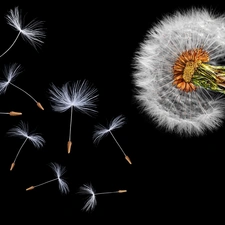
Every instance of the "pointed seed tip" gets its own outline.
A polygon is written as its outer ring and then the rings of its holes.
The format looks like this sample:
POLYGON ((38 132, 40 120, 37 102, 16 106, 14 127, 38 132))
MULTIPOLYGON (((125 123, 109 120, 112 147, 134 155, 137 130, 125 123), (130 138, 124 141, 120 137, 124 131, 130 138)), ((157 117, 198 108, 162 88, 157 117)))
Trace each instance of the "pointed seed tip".
POLYGON ((127 156, 125 156, 125 159, 130 163, 128 164, 132 164, 132 163, 129 157, 127 156))
POLYGON ((33 190, 34 188, 34 186, 32 186, 28 188, 27 187, 26 191, 33 190))
POLYGON ((9 114, 11 116, 18 116, 23 114, 20 112, 10 111, 9 114))
POLYGON ((68 154, 70 154, 71 150, 72 143, 73 142, 69 141, 68 140, 67 147, 68 154))
POLYGON ((12 163, 10 169, 11 172, 13 168, 14 168, 15 164, 16 163, 12 163))
POLYGON ((42 110, 44 110, 44 109, 40 102, 37 102, 37 106, 42 110))
POLYGON ((120 190, 117 192, 122 193, 124 193, 128 191, 126 190, 120 190))

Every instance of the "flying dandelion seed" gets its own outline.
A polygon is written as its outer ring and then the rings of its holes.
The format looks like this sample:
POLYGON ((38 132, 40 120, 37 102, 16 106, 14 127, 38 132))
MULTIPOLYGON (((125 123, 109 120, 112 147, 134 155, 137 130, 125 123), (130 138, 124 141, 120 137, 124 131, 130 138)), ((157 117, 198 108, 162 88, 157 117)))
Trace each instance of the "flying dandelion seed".
POLYGON ((67 183, 62 177, 66 172, 66 168, 62 166, 57 163, 50 163, 50 165, 49 165, 53 171, 56 177, 56 178, 49 180, 40 184, 33 186, 31 186, 25 190, 27 191, 32 190, 37 187, 47 184, 54 181, 58 181, 59 189, 61 193, 66 194, 69 192, 69 187, 67 183))
POLYGON ((6 79, 0 80, 0 94, 5 93, 7 89, 9 84, 18 89, 30 97, 36 104, 41 110, 45 110, 44 109, 40 102, 39 102, 35 99, 29 94, 21 88, 12 83, 16 77, 17 76, 21 73, 22 73, 22 68, 20 64, 14 63, 8 66, 5 66, 3 73, 3 74, 5 78, 6 79))
POLYGON ((19 116, 23 114, 20 112, 11 111, 9 112, 0 112, 0 114, 2 114, 12 116, 19 116))
POLYGON ((72 144, 71 137, 72 120, 73 114, 73 109, 77 110, 90 116, 96 113, 97 113, 96 106, 96 101, 98 96, 97 91, 97 89, 90 85, 90 84, 87 80, 81 81, 80 80, 76 82, 67 82, 60 88, 56 87, 53 83, 51 86, 49 90, 51 104, 54 111, 60 112, 64 112, 69 109, 70 109, 70 114, 69 135, 69 139, 67 145, 67 149, 68 153, 70 153, 72 144))
POLYGON ((134 59, 134 65, 135 69, 133 76, 136 91, 135 96, 140 109, 144 112, 156 123, 158 127, 165 128, 166 131, 173 132, 180 135, 192 136, 203 135, 207 131, 212 131, 220 127, 225 116, 225 105, 224 101, 225 85, 225 67, 220 64, 224 63, 225 51, 225 16, 214 13, 206 9, 191 8, 185 11, 177 11, 173 14, 165 17, 149 30, 134 59))
POLYGON ((126 190, 121 190, 109 192, 102 192, 96 193, 94 189, 93 188, 92 184, 86 185, 88 184, 85 184, 79 188, 78 194, 86 195, 90 195, 90 197, 88 197, 85 203, 85 204, 82 209, 84 211, 93 211, 97 204, 96 196, 99 195, 111 194, 120 193, 124 193, 128 191, 126 190))
POLYGON ((30 43, 35 49, 42 44, 43 44, 43 40, 41 39, 45 38, 45 33, 43 27, 43 21, 33 20, 25 26, 23 25, 21 15, 18 7, 15 7, 14 10, 11 9, 6 16, 7 23, 17 31, 18 31, 18 33, 12 44, 10 46, 5 52, 0 55, 0 57, 1 57, 7 53, 14 45, 20 36, 22 36, 22 38, 30 43))
POLYGON ((14 159, 13 163, 11 164, 10 171, 14 168, 16 161, 23 147, 28 140, 37 148, 41 148, 45 142, 45 141, 43 138, 43 137, 36 133, 32 132, 29 131, 29 127, 28 124, 22 121, 20 121, 19 125, 14 127, 15 128, 12 128, 6 133, 10 136, 15 136, 21 138, 25 138, 14 159))
POLYGON ((125 124, 125 117, 124 117, 121 115, 118 116, 111 120, 108 126, 109 127, 104 127, 104 126, 100 124, 101 125, 96 125, 95 128, 93 136, 93 142, 97 144, 102 138, 108 134, 110 134, 122 152, 124 154, 125 158, 129 163, 130 164, 132 164, 130 158, 126 155, 124 151, 116 139, 112 132, 112 131, 121 127, 125 124))

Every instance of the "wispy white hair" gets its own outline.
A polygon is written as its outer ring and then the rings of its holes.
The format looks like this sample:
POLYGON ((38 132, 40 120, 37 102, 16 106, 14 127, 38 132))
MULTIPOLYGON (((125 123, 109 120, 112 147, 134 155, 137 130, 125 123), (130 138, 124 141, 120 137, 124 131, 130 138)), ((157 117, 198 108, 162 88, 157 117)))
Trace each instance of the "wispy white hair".
POLYGON ((100 140, 110 132, 113 130, 117 129, 121 127, 125 124, 125 117, 123 115, 119 115, 111 120, 110 122, 106 127, 100 124, 96 125, 95 125, 94 129, 93 138, 93 142, 97 144, 98 144, 100 140))
POLYGON ((26 40, 35 48, 40 45, 43 44, 43 38, 45 38, 45 32, 43 28, 43 21, 33 20, 29 23, 26 25, 23 24, 22 15, 21 17, 21 12, 19 9, 19 7, 15 7, 14 9, 10 9, 7 15, 6 14, 7 23, 11 26, 16 30, 22 34, 22 38, 23 38, 26 40))
POLYGON ((225 106, 222 94, 217 94, 200 87, 195 91, 186 93, 172 85, 173 79, 173 65, 181 53, 187 50, 201 48, 208 52, 210 59, 209 64, 217 64, 224 61, 225 53, 225 16, 203 8, 193 8, 182 11, 176 11, 164 17, 152 26, 136 53, 134 60, 134 67, 133 80, 135 89, 134 94, 138 104, 138 108, 152 119, 158 127, 162 128, 170 132, 174 132, 181 135, 191 136, 196 135, 203 135, 207 131, 212 131, 220 127, 225 116, 225 106))
POLYGON ((21 73, 22 73, 22 66, 20 64, 16 63, 12 63, 12 64, 4 66, 3 75, 4 75, 4 79, 1 79, 0 82, 0 94, 3 93, 5 93, 9 84, 13 81, 14 81, 17 76, 21 73))
POLYGON ((67 110, 72 107, 77 110, 89 115, 91 115, 97 113, 96 107, 96 103, 98 96, 97 90, 89 81, 85 80, 79 80, 75 82, 70 81, 63 84, 61 88, 57 87, 53 84, 52 83, 50 84, 49 93, 49 97, 51 104, 52 108, 54 111, 63 112, 67 110))
POLYGON ((26 123, 22 121, 20 121, 19 125, 16 126, 10 129, 9 130, 7 133, 9 136, 17 136, 21 138, 26 138, 30 141, 31 141, 33 145, 37 148, 41 148, 44 145, 45 141, 43 137, 39 134, 34 132, 30 132, 29 129, 29 125, 26 123))
POLYGON ((57 163, 53 162, 52 161, 49 165, 52 169, 54 171, 56 178, 57 176, 59 186, 59 190, 64 194, 67 194, 69 191, 69 187, 66 181, 62 177, 66 172, 66 168, 57 163))
POLYGON ((82 208, 83 211, 92 211, 95 207, 97 204, 95 193, 95 192, 91 183, 89 184, 83 184, 79 189, 78 194, 87 195, 89 195, 86 200, 84 206, 82 208))

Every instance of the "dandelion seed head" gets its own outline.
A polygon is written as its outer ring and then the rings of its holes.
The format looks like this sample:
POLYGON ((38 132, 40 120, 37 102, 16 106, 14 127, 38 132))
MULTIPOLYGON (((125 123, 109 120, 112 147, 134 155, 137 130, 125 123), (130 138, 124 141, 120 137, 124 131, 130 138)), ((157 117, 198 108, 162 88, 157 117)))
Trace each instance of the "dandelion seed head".
POLYGON ((96 102, 98 97, 97 90, 97 89, 90 84, 87 80, 79 80, 75 82, 66 82, 61 88, 57 87, 53 84, 52 83, 50 89, 49 87, 49 92, 51 104, 52 108, 54 111, 63 112, 73 107, 74 109, 86 114, 91 115, 95 114, 97 113, 96 106, 97 108, 96 102))
POLYGON ((20 121, 19 125, 16 126, 10 129, 9 130, 7 133, 9 136, 17 136, 21 138, 21 137, 27 139, 31 141, 33 145, 37 148, 42 148, 45 142, 44 138, 40 135, 36 133, 32 132, 29 131, 29 127, 28 124, 22 121, 20 121))
MULTIPOLYGON (((200 70, 208 70, 208 64, 213 65, 217 65, 224 59, 225 53, 225 17, 203 8, 200 9, 194 8, 184 11, 177 11, 172 14, 165 16, 149 30, 134 58, 134 64, 135 70, 133 74, 133 80, 135 87, 135 98, 137 101, 139 109, 144 112, 154 121, 157 126, 170 132, 174 132, 180 135, 192 136, 195 135, 203 135, 207 131, 212 131, 218 129, 221 125, 224 118, 225 105, 223 95, 219 93, 215 93, 209 83, 204 80, 197 79, 206 74, 200 70), (197 69, 199 76, 195 76, 197 69), (210 86, 210 90, 206 87, 210 86)), ((216 86, 222 92, 224 88, 216 86)))
POLYGON ((59 191, 60 189, 61 193, 66 194, 69 192, 69 187, 66 181, 62 177, 66 172, 66 168, 62 166, 57 163, 50 163, 50 166, 54 172, 56 177, 57 177, 59 185, 59 191))

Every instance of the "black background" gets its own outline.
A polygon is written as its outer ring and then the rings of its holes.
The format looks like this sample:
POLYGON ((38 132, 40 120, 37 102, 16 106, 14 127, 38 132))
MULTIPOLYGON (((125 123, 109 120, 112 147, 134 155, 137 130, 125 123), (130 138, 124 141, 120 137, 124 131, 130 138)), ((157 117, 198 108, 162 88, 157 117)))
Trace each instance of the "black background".
POLYGON ((2 176, 1 184, 2 190, 1 213, 8 225, 18 221, 29 224, 36 222, 45 223, 86 224, 86 222, 97 222, 107 224, 113 221, 118 223, 135 221, 139 224, 160 224, 170 222, 182 224, 188 221, 198 221, 221 218, 223 210, 220 205, 224 203, 224 126, 218 130, 201 137, 187 138, 168 133, 156 127, 148 117, 139 111, 133 97, 132 66, 134 55, 149 28, 164 15, 178 9, 185 9, 192 6, 203 6, 215 9, 219 12, 225 12, 224 4, 213 1, 208 5, 204 2, 171 2, 165 5, 161 2, 144 2, 136 1, 122 5, 113 1, 105 3, 71 2, 50 3, 38 1, 31 2, 11 1, 0 4, 0 52, 4 52, 18 34, 6 22, 5 16, 8 11, 18 5, 25 16, 24 24, 35 18, 45 21, 46 37, 43 44, 37 51, 20 37, 11 50, 0 59, 1 72, 8 63, 20 63, 25 71, 15 79, 14 83, 28 92, 42 104, 45 110, 41 111, 28 96, 9 85, 5 94, 0 95, 0 112, 21 111, 23 116, 15 117, 0 115, 1 166, 2 176), (74 112, 72 130, 72 152, 68 155, 66 147, 69 128, 69 111, 62 113, 53 112, 50 107, 47 91, 51 82, 58 86, 68 81, 74 81, 85 78, 95 85, 99 92, 98 115, 94 118, 78 112, 74 112), (31 130, 35 129, 47 141, 43 148, 37 150, 29 142, 25 145, 18 158, 15 168, 11 172, 9 168, 23 140, 15 137, 7 137, 6 132, 21 120, 28 122, 31 130), (123 114, 126 118, 126 124, 121 128, 114 131, 115 137, 131 160, 133 165, 128 164, 118 147, 110 136, 104 137, 97 147, 93 144, 92 135, 94 126, 98 123, 106 124, 110 119, 123 114), (81 196, 76 193, 82 184, 92 182, 96 192, 114 191, 125 188, 128 193, 97 196, 97 207, 90 213, 81 211, 84 202, 81 196), (66 167, 68 172, 63 176, 68 182, 70 193, 66 195, 61 194, 56 183, 50 183, 30 191, 25 191, 29 186, 39 184, 55 177, 48 165, 51 162, 56 162, 66 167))

